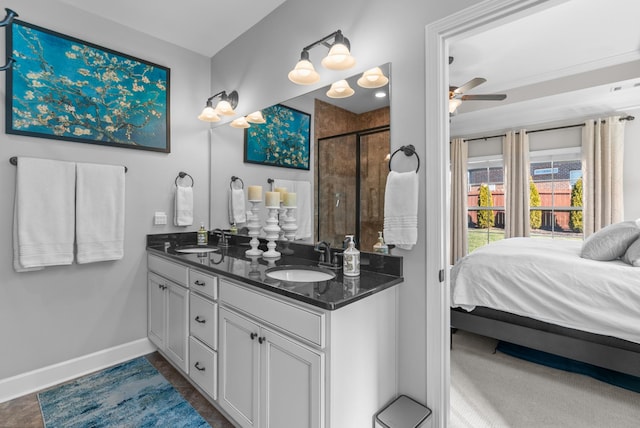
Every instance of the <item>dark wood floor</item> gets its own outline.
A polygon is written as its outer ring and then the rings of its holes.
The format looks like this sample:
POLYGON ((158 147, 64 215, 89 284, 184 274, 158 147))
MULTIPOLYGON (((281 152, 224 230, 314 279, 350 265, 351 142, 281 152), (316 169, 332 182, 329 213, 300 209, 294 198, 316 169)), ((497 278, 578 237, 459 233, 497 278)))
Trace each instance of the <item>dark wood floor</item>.
MULTIPOLYGON (((169 363, 159 353, 155 352, 145 356, 156 368, 213 428, 233 428, 232 424, 212 406, 203 395, 198 391, 169 363)), ((43 422, 36 392, 4 403, 0 403, 0 428, 43 428, 43 422)))

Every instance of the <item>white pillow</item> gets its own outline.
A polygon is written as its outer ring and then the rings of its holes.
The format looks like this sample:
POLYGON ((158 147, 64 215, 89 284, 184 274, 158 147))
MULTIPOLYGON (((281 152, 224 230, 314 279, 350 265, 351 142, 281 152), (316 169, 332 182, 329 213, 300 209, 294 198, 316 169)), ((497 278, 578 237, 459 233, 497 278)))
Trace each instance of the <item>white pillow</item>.
POLYGON ((607 226, 588 237, 584 242, 582 246, 581 255, 584 258, 602 261, 608 261, 617 259, 623 256, 629 247, 640 235, 640 229, 635 221, 625 221, 607 226))
POLYGON ((636 267, 640 267, 640 238, 637 239, 630 245, 622 258, 623 261, 627 263, 636 267))

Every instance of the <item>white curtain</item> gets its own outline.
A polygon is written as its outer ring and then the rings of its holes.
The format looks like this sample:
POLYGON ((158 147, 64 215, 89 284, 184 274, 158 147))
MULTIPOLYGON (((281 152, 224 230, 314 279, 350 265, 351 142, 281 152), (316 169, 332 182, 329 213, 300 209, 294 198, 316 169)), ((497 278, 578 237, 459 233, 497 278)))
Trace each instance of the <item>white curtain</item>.
POLYGON ((451 205, 450 209, 451 221, 450 238, 451 246, 450 262, 452 265, 467 254, 467 213, 468 175, 467 171, 468 145, 463 139, 459 138, 452 141, 450 147, 451 171, 451 205))
POLYGON ((624 131, 625 122, 620 120, 620 116, 615 116, 602 120, 590 120, 585 123, 582 134, 583 205, 583 229, 585 238, 606 226, 623 220, 623 165, 624 131))
POLYGON ((529 141, 525 129, 518 132, 508 131, 503 140, 505 195, 505 238, 516 237, 528 237, 530 232, 529 195, 529 141))

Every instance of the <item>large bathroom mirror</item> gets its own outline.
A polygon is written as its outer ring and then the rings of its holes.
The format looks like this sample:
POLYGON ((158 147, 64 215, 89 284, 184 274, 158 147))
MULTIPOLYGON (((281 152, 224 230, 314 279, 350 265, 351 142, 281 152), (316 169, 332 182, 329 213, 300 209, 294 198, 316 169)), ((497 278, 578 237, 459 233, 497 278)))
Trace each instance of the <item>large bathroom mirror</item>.
POLYGON ((278 103, 311 115, 311 162, 309 171, 243 163, 244 131, 226 126, 218 126, 211 129, 212 150, 211 155, 211 173, 212 193, 210 222, 214 227, 229 228, 226 202, 230 176, 239 176, 246 186, 262 184, 264 191, 271 190, 270 179, 281 180, 307 181, 311 183, 309 219, 310 233, 301 239, 307 242, 326 241, 336 248, 340 248, 346 235, 354 235, 359 248, 364 251, 371 251, 383 224, 384 189, 388 172, 388 160, 390 149, 390 107, 391 63, 378 66, 388 80, 382 86, 370 88, 360 86, 357 81, 363 77, 361 72, 346 79, 354 95, 342 98, 334 98, 327 96, 330 86, 317 89, 300 96, 278 103), (226 153, 224 158, 219 156, 220 150, 226 153))
MULTIPOLYGON (((358 85, 358 75, 347 80, 356 93, 349 98, 339 99, 326 98, 325 91, 315 94, 316 113, 315 122, 316 162, 315 176, 317 204, 316 231, 318 240, 329 242, 336 247, 340 247, 346 235, 354 235, 359 248, 369 252, 377 241, 378 231, 382 231, 384 215, 384 193, 388 167, 390 144, 390 116, 389 83, 377 88, 363 88, 358 85)), ((385 76, 390 76, 389 63, 381 67, 385 76)))

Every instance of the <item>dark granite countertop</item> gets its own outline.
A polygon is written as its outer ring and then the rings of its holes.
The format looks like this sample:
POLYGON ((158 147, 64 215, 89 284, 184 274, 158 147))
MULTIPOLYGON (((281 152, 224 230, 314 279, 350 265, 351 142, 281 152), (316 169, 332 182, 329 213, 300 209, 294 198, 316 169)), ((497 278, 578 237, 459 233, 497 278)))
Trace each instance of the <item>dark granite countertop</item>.
MULTIPOLYGON (((218 248, 217 252, 203 253, 177 253, 174 249, 178 246, 194 244, 196 239, 195 231, 186 233, 147 235, 147 249, 150 254, 155 254, 207 271, 244 282, 259 288, 325 309, 334 310, 403 282, 402 271, 402 257, 361 252, 361 271, 358 277, 342 276, 342 269, 334 271, 337 276, 331 280, 315 282, 290 282, 269 278, 266 274, 267 269, 276 266, 318 266, 318 254, 313 251, 313 246, 303 244, 291 243, 289 247, 294 253, 290 255, 283 255, 276 259, 246 256, 245 251, 249 248, 248 237, 232 236, 228 248, 218 248)), ((262 241, 260 248, 267 249, 262 241)), ((217 242, 212 242, 213 247, 217 242)))

